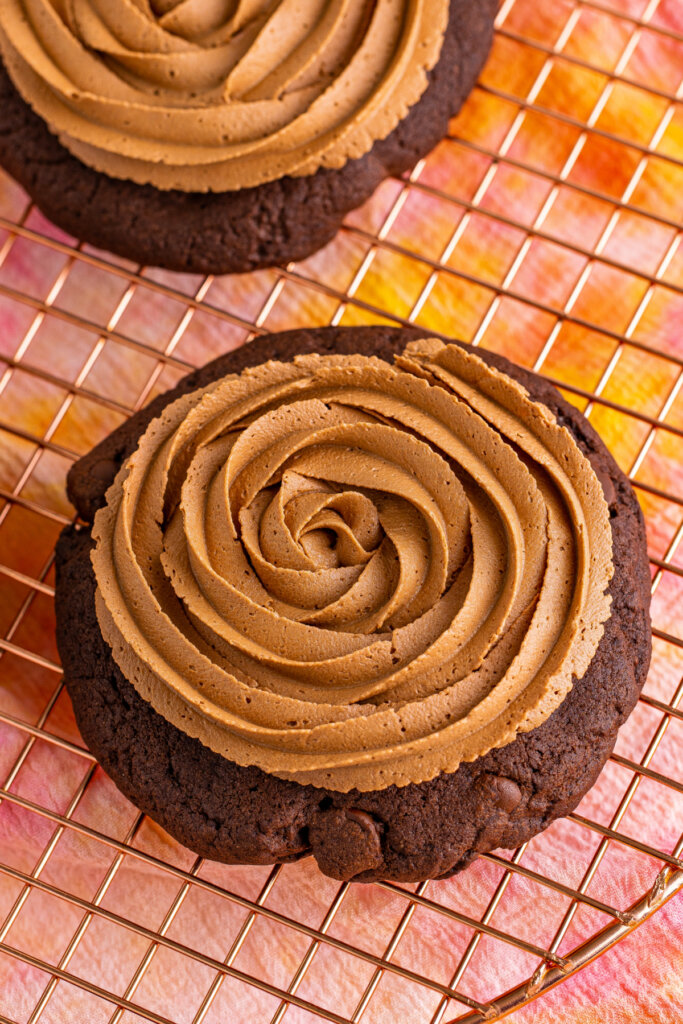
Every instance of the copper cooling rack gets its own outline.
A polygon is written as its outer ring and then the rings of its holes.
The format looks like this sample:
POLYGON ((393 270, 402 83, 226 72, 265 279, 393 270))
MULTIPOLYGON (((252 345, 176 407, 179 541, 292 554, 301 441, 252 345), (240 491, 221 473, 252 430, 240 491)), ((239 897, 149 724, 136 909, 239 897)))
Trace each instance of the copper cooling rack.
POLYGON ((263 331, 316 323, 409 322, 500 350, 551 378, 604 432, 633 480, 649 521, 653 595, 681 587, 683 536, 683 393, 683 294, 683 161, 683 19, 679 0, 504 0, 490 66, 447 140, 405 180, 387 181, 324 253, 302 264, 233 279, 199 279, 151 271, 73 243, 47 223, 8 178, 0 180, 0 447, 5 454, 0 501, 0 774, 0 1021, 41 1021, 267 1022, 325 1020, 341 1023, 389 1019, 376 1008, 393 1004, 411 1024, 493 1021, 536 997, 616 943, 683 887, 683 782, 657 753, 683 722, 683 639, 669 621, 654 620, 655 684, 648 685, 595 792, 570 818, 518 850, 491 853, 453 882, 361 887, 322 881, 309 863, 271 868, 219 868, 191 857, 119 797, 83 747, 73 724, 51 636, 54 538, 71 516, 61 482, 71 460, 192 366, 263 331), (524 915, 507 910, 520 897, 543 902, 553 926, 541 937, 527 933, 524 915), (181 925, 186 915, 200 921, 203 900, 228 922, 219 937, 192 937, 181 925), (645 834, 628 823, 638 801, 667 810, 667 827, 645 834), (680 469, 660 477, 644 470, 663 445, 680 469), (178 987, 204 993, 177 1018, 178 987), (439 964, 432 971, 418 949, 431 943, 439 964))

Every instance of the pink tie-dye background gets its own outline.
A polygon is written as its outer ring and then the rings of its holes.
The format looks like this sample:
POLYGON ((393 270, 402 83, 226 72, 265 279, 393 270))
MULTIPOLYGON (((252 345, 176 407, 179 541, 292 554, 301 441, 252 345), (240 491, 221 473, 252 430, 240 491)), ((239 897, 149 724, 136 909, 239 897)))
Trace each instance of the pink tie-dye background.
MULTIPOLYGON (((167 1020, 177 1024, 260 1024, 283 1019, 281 998, 248 980, 293 993, 299 1001, 283 1014, 287 1024, 334 1018, 375 1024, 445 1022, 469 1012, 461 1002, 444 1003, 438 986, 450 986, 484 1005, 530 977, 562 928, 554 953, 581 961, 581 945, 614 920, 599 905, 623 911, 650 890, 665 862, 681 865, 683 817, 682 608, 683 588, 683 75, 683 2, 675 0, 505 0, 492 58, 477 89, 445 140, 406 183, 388 180, 321 254, 285 269, 209 281, 134 267, 104 254, 80 251, 43 218, 9 179, 0 175, 0 789, 0 1021, 75 1024, 167 1020), (417 905, 396 887, 339 887, 306 861, 275 871, 200 863, 125 801, 83 750, 59 673, 54 642, 52 545, 71 515, 63 480, 71 461, 191 366, 247 341, 252 332, 323 323, 360 323, 407 319, 504 353, 556 380, 598 428, 622 466, 633 475, 647 519, 653 578, 654 657, 645 697, 620 735, 616 753, 573 819, 557 823, 519 855, 520 872, 505 877, 501 857, 480 861, 455 879, 419 887, 417 905), (541 884, 545 878, 575 891, 593 864, 584 888, 593 906, 541 884), (613 827, 628 842, 603 842, 595 826, 613 827), (478 939, 470 923, 482 920, 495 931, 478 939), (271 915, 249 916, 256 903, 271 915), (216 971, 227 958, 230 976, 216 971)), ((683 1017, 683 901, 678 895, 598 961, 510 1017, 514 1024, 678 1023, 683 1017)))

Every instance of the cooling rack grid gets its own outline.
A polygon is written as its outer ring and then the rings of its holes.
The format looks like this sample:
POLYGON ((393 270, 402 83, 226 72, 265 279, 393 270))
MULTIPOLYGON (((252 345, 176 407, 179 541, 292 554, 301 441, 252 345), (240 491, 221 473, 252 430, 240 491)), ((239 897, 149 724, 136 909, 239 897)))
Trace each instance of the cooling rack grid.
POLYGON ((505 0, 500 8, 494 51, 480 83, 443 143, 404 180, 388 180, 324 251, 299 265, 232 278, 195 278, 136 266, 77 244, 47 223, 8 177, 0 178, 0 969, 0 1022, 280 1023, 317 1021, 425 1024, 492 1021, 544 992, 626 935, 683 886, 683 642, 680 618, 683 589, 683 13, 679 0, 505 0), (309 861, 272 869, 218 866, 196 859, 125 801, 83 748, 62 683, 53 637, 53 544, 72 514, 62 486, 70 463, 131 413, 194 366, 265 331, 317 323, 411 322, 503 353, 551 379, 590 418, 633 481, 647 518, 653 595, 654 655, 646 689, 599 781, 574 814, 518 850, 490 853, 457 878, 414 886, 341 884, 322 878, 309 861))

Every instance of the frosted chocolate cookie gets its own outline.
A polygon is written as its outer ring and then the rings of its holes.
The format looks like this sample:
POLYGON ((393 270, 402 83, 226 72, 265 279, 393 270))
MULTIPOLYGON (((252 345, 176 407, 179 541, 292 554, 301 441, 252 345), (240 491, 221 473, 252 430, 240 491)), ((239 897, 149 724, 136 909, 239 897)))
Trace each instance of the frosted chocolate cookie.
POLYGON ((480 851, 519 844, 574 807, 594 782, 643 684, 650 654, 649 579, 642 516, 630 485, 586 420, 542 379, 489 353, 384 327, 304 330, 266 337, 214 361, 127 422, 73 467, 68 492, 87 526, 66 528, 57 551, 58 638, 67 684, 84 739, 123 792, 185 844, 207 857, 230 862, 271 863, 313 854, 323 871, 337 878, 408 880, 443 876, 462 868, 480 851))
POLYGON ((128 258, 181 271, 213 273, 239 272, 305 257, 330 240, 346 213, 366 200, 384 177, 407 171, 439 141, 472 88, 489 50, 497 0, 260 0, 208 4, 200 0, 0 0, 0 163, 25 187, 47 216, 72 235, 128 258))

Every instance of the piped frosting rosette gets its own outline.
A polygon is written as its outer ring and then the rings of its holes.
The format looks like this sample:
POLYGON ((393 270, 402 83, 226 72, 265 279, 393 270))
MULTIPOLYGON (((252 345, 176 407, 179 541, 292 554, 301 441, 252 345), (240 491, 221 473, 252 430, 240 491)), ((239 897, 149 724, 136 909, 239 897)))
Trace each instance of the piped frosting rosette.
POLYGON ((375 789, 424 781, 509 742, 547 719, 594 657, 611 606, 607 590, 612 571, 610 518, 600 482, 571 435, 517 383, 457 346, 428 340, 411 343, 393 367, 375 358, 302 356, 289 363, 270 362, 177 399, 149 426, 110 489, 93 527, 98 619, 118 665, 135 688, 162 716, 216 752, 242 765, 256 765, 273 775, 339 791, 375 789))
POLYGON ((4 62, 22 96, 59 136, 64 145, 83 162, 115 177, 189 191, 223 191, 254 186, 287 175, 309 175, 321 167, 337 167, 366 153, 376 140, 386 137, 427 88, 427 71, 437 63, 448 21, 449 0, 0 0, 0 43, 4 62))

